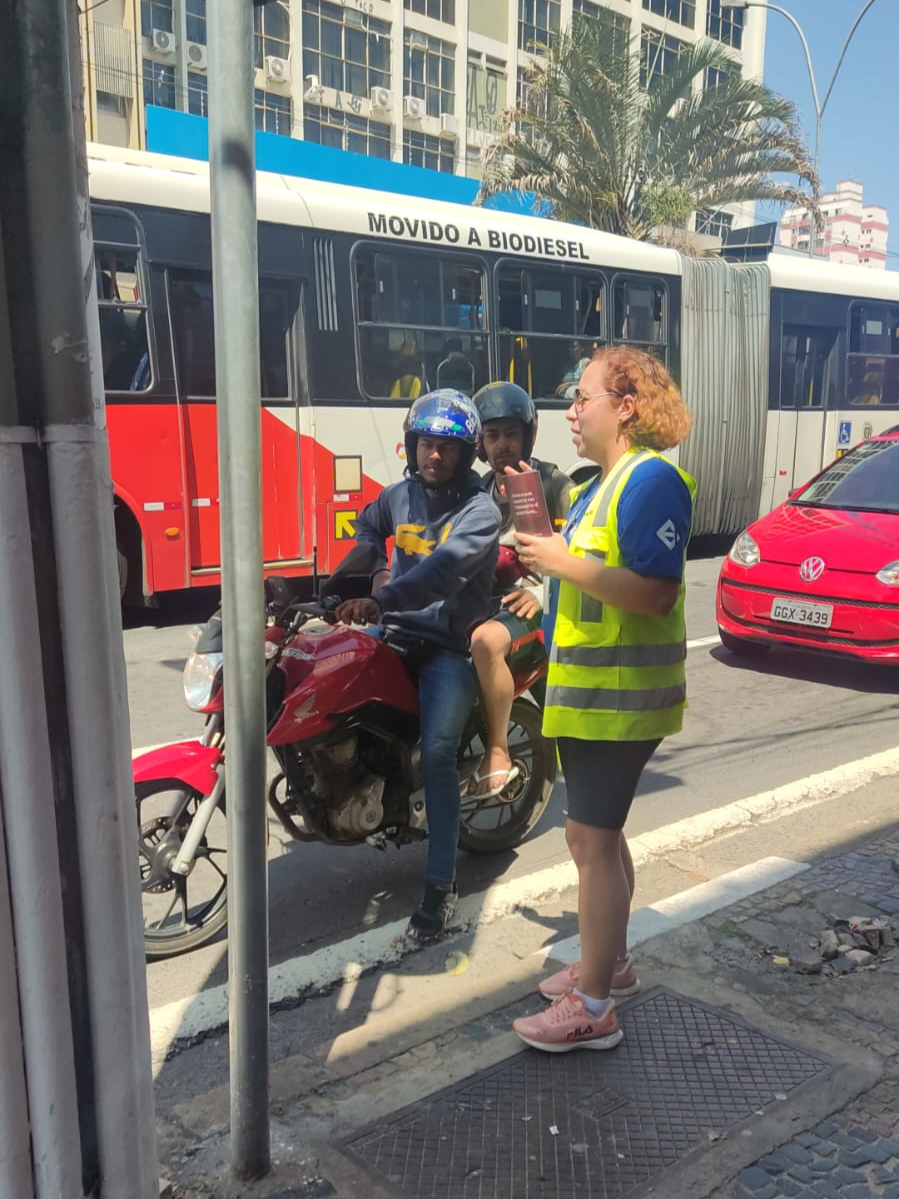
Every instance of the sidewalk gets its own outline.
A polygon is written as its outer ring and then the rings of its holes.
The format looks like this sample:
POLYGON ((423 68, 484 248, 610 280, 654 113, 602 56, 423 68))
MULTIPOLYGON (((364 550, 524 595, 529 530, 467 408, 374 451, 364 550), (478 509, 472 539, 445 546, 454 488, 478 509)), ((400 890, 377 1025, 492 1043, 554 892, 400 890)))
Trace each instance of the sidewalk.
MULTIPOLYGON (((899 951, 887 946, 871 967, 844 973, 845 961, 825 965, 817 952, 818 935, 840 918, 882 917, 899 926, 899 828, 894 826, 813 861, 783 882, 639 944, 637 954, 643 992, 620 1008, 625 1040, 611 1053, 540 1054, 524 1049, 509 1030, 513 1017, 536 1009, 534 986, 548 968, 521 940, 514 924, 412 955, 386 976, 378 972, 273 1018, 272 1129, 274 1171, 263 1183, 242 1186, 228 1177, 228 1093, 221 1064, 228 1059, 225 1037, 208 1038, 171 1059, 157 1080, 161 1156, 178 1199, 333 1197, 337 1199, 585 1199, 652 1195, 669 1199, 777 1199, 782 1196, 899 1199, 899 951)), ((570 895, 554 913, 524 913, 544 936, 555 943, 573 931, 570 895)), ((898 781, 884 780, 886 799, 898 781)), ((859 807, 862 791, 844 800, 859 807)))

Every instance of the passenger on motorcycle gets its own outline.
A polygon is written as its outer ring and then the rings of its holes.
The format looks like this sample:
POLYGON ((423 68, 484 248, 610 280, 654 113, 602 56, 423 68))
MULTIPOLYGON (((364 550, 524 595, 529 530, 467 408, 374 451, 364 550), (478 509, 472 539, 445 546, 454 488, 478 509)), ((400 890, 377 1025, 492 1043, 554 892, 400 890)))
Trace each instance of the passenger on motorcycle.
MULTIPOLYGON (((504 558, 517 560, 514 523, 502 489, 506 465, 517 469, 523 460, 540 472, 552 526, 561 531, 568 513, 571 480, 553 464, 540 462, 531 457, 537 424, 536 410, 530 395, 514 383, 496 381, 480 389, 473 398, 480 414, 482 431, 477 455, 492 468, 483 478, 484 488, 500 509, 502 523, 500 535, 500 568, 497 574, 495 594, 502 596, 499 615, 478 626, 471 639, 471 652, 479 680, 487 728, 487 743, 483 758, 469 785, 468 794, 487 799, 500 794, 515 778, 518 770, 512 763, 507 738, 513 699, 513 677, 506 660, 514 643, 539 628, 542 614, 542 582, 523 587, 511 584, 503 578, 504 558)), ((515 579, 527 571, 520 569, 510 571, 515 579)))
POLYGON ((342 622, 381 624, 393 641, 406 641, 415 667, 419 689, 422 767, 429 840, 423 900, 410 919, 408 935, 423 942, 440 938, 456 908, 455 871, 461 801, 456 767, 460 741, 478 686, 469 654, 471 632, 491 611, 493 577, 498 555, 499 512, 472 466, 481 427, 477 410, 468 396, 443 388, 416 399, 410 410, 405 426, 406 478, 384 489, 375 501, 365 508, 356 522, 357 546, 341 565, 341 573, 350 573, 354 554, 370 561, 374 550, 375 576, 386 568, 386 540, 394 537, 395 544, 389 582, 370 597, 345 601, 335 611, 342 622))

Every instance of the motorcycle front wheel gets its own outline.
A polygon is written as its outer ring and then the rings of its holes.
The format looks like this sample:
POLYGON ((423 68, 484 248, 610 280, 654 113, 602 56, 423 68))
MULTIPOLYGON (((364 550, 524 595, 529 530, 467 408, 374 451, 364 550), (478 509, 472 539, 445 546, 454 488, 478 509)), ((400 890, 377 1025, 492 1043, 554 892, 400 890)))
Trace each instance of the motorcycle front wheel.
MULTIPOLYGON (((519 698, 513 703, 508 732, 509 749, 513 765, 518 766, 518 774, 499 795, 486 800, 462 795, 459 846, 467 852, 477 856, 517 847, 541 818, 549 800, 557 772, 553 743, 542 736, 542 711, 529 700, 519 698)), ((484 750, 486 731, 483 716, 478 708, 475 719, 466 731, 461 748, 461 758, 480 756, 484 750)))
POLYGON ((209 941, 227 922, 226 823, 223 798, 213 815, 197 850, 190 874, 179 875, 170 869, 202 798, 201 793, 172 781, 153 781, 136 786, 136 798, 145 955, 149 959, 165 958, 190 951, 209 941))

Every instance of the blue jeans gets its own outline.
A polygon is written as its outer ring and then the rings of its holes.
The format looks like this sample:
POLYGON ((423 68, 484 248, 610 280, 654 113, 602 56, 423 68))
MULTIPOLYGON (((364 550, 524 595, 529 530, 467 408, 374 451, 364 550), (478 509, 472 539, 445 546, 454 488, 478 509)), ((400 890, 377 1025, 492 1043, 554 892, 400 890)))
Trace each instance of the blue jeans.
POLYGON ((477 680, 471 660, 451 651, 439 650, 420 668, 418 681, 421 735, 421 757, 428 828, 428 849, 426 881, 441 887, 449 887, 454 883, 461 801, 457 765, 458 752, 462 734, 477 692, 477 680))

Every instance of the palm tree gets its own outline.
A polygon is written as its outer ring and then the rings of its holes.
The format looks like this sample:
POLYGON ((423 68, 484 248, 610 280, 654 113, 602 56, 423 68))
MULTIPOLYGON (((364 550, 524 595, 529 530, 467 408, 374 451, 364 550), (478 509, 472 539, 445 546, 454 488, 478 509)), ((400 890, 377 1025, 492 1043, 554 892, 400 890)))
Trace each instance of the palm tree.
POLYGON ((662 224, 685 228, 691 213, 747 200, 814 206, 818 180, 791 103, 759 82, 736 75, 733 60, 715 43, 705 40, 685 46, 677 58, 669 57, 663 74, 614 37, 598 20, 576 17, 572 29, 557 34, 545 57, 535 58, 528 68, 523 106, 505 111, 503 131, 487 151, 478 203, 494 194, 511 190, 533 194, 538 210, 549 204, 555 217, 643 240, 662 224), (798 184, 775 180, 774 176, 794 176, 798 184))

